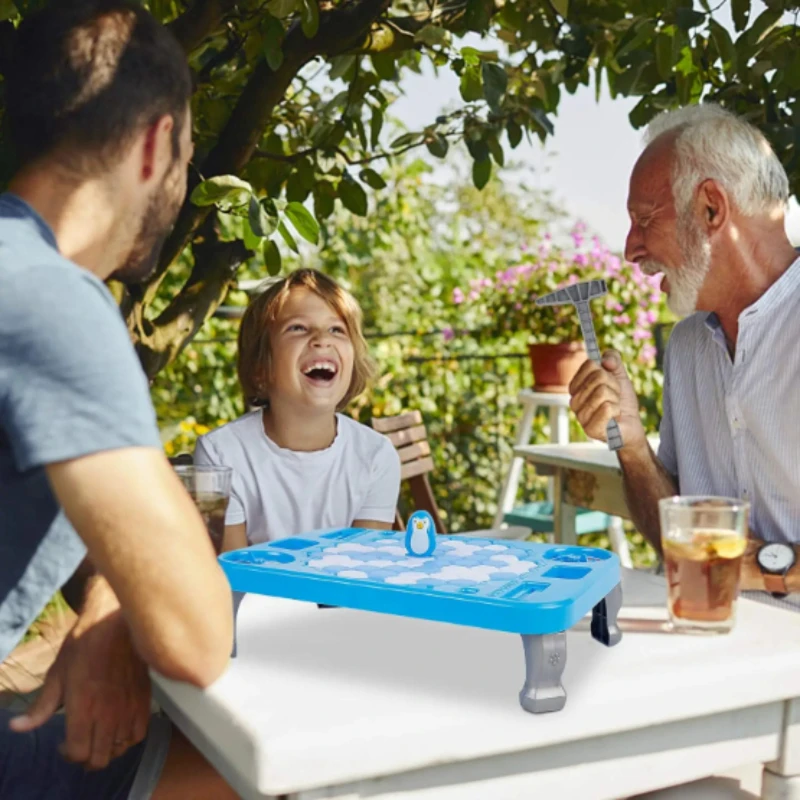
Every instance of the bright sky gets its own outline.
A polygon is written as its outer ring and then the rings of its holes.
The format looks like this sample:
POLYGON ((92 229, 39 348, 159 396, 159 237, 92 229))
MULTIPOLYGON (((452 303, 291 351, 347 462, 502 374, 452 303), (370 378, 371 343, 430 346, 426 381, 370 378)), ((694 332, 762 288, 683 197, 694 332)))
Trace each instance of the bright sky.
MULTIPOLYGON (((582 87, 575 96, 562 93, 558 116, 554 119, 555 133, 544 145, 528 145, 525 139, 513 153, 513 160, 526 164, 525 182, 552 191, 554 200, 574 218, 581 219, 614 250, 622 250, 627 229, 626 199, 628 177, 641 148, 642 131, 634 131, 626 116, 639 98, 611 100, 606 94, 596 103, 593 88, 582 87)), ((446 68, 435 77, 431 70, 422 75, 411 75, 402 83, 406 94, 393 105, 391 112, 411 130, 417 130, 432 122, 438 114, 461 104, 457 78, 446 68)), ((787 221, 787 229, 793 242, 800 243, 800 207, 793 199, 787 221)), ((493 49, 496 45, 477 39, 468 43, 482 49, 493 49)), ((760 13, 759 3, 753 2, 753 14, 760 13)))

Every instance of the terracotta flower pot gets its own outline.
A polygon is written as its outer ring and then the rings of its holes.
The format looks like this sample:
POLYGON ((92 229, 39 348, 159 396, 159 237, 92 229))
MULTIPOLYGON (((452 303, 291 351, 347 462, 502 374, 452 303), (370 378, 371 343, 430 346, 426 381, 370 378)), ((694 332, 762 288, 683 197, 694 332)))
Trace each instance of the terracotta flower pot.
POLYGON ((583 342, 566 342, 557 344, 529 344, 529 352, 534 379, 534 390, 542 392, 566 393, 570 382, 588 356, 583 342))

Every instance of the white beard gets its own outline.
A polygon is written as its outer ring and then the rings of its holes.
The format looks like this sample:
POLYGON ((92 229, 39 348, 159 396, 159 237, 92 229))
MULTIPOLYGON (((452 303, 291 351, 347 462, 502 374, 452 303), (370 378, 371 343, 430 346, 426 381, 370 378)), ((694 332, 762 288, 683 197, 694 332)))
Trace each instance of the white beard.
POLYGON ((642 263, 642 269, 649 274, 663 272, 669 282, 670 287, 667 302, 669 309, 680 318, 688 317, 697 310, 698 297, 709 271, 711 263, 711 250, 710 243, 699 226, 692 217, 687 215, 678 219, 677 230, 678 242, 683 260, 682 268, 676 271, 659 262, 650 260, 642 263))

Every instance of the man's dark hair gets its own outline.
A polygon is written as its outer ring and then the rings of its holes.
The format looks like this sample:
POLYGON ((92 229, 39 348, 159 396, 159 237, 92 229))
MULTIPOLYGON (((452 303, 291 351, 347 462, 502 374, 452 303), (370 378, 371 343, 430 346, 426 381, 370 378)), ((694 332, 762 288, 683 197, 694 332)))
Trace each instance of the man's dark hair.
POLYGON ((20 167, 62 149, 69 155, 69 167, 82 172, 106 167, 134 135, 166 114, 174 117, 173 148, 177 157, 179 140, 192 90, 192 81, 185 55, 172 34, 137 3, 129 0, 59 0, 24 21, 15 34, 14 51, 6 72, 6 122, 20 167))

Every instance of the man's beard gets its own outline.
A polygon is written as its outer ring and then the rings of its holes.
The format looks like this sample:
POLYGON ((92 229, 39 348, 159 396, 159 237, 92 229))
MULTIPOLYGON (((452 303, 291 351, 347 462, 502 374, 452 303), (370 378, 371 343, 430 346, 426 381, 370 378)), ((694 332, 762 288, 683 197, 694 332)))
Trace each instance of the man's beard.
POLYGON ((167 200, 168 194, 163 183, 161 188, 154 193, 141 220, 139 230, 133 241, 133 245, 124 262, 110 277, 125 284, 135 284, 144 282, 153 274, 156 269, 163 246, 177 218, 181 204, 167 200))
POLYGON ((668 308, 677 316, 683 318, 693 314, 697 309, 698 297, 709 271, 711 264, 711 249, 710 244, 701 227, 690 214, 680 216, 677 223, 677 238, 683 262, 679 270, 671 269, 659 261, 647 260, 640 265, 647 274, 664 273, 670 285, 667 301, 668 308))

